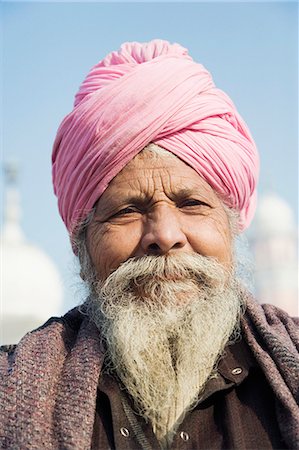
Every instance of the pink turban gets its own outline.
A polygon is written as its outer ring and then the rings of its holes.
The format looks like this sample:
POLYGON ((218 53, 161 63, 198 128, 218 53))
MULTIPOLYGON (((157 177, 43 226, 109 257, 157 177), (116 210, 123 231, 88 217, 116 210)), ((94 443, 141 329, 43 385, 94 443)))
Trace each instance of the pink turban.
POLYGON ((76 95, 73 111, 65 117, 57 133, 52 154, 54 191, 57 196, 60 213, 71 235, 81 221, 85 218, 107 187, 110 181, 149 143, 155 143, 176 155, 190 166, 213 187, 226 204, 240 212, 240 231, 248 226, 253 216, 256 203, 256 190, 259 162, 256 147, 248 129, 229 97, 215 86, 209 73, 203 66, 193 61, 186 49, 177 44, 172 45, 162 40, 155 40, 145 44, 133 42, 123 44, 119 51, 111 53, 91 69, 76 95))

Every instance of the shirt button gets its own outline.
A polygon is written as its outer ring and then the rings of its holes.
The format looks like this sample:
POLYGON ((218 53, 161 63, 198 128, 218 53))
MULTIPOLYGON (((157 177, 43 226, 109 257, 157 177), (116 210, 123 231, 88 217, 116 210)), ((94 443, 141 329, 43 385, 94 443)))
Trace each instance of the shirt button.
POLYGON ((120 434, 121 432, 122 436, 127 437, 129 437, 130 433, 128 429, 124 427, 121 427, 120 430, 120 434))
POLYGON ((234 375, 238 375, 242 373, 243 369, 241 367, 237 367, 235 368, 230 372, 234 375))
POLYGON ((189 440, 189 438, 190 438, 188 433, 183 431, 180 433, 180 437, 184 442, 185 440, 185 442, 189 440))

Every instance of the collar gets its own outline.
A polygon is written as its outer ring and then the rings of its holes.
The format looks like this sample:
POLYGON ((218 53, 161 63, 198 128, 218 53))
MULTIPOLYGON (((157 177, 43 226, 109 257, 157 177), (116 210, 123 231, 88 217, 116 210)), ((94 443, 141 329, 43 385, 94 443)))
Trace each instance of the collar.
POLYGON ((240 339, 241 340, 231 345, 227 345, 223 354, 218 364, 218 368, 216 372, 208 381, 203 392, 199 397, 198 404, 203 402, 217 392, 228 389, 234 386, 241 384, 247 377, 251 368, 257 366, 252 354, 244 340, 240 339))

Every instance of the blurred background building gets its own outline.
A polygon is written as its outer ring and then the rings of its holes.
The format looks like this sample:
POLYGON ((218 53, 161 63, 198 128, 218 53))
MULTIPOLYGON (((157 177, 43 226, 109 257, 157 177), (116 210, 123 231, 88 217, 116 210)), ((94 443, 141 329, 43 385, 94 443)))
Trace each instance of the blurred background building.
POLYGON ((62 307, 62 287, 59 274, 54 264, 42 250, 26 239, 21 227, 21 200, 17 184, 18 174, 16 163, 5 166, 5 192, 3 226, 1 232, 1 286, 0 345, 5 344, 17 343, 25 333, 41 325, 50 317, 61 313, 62 307))
POLYGON ((293 316, 298 316, 298 230, 296 224, 295 216, 291 208, 287 202, 274 192, 262 195, 259 199, 251 236, 249 240, 254 260, 254 278, 257 298, 262 303, 270 303, 283 309, 293 316))

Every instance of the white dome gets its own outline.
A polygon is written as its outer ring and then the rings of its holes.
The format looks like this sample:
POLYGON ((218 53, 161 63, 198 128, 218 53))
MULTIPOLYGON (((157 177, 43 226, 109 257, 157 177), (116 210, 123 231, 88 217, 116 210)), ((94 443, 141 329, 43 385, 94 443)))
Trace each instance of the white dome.
POLYGON ((266 194, 268 195, 261 196, 258 203, 255 219, 255 226, 256 230, 259 235, 265 234, 288 233, 292 233, 296 232, 296 228, 294 214, 291 208, 285 200, 275 194, 266 194))
POLYGON ((20 242, 12 243, 3 239, 1 251, 2 269, 2 315, 7 316, 11 315, 18 316, 33 316, 43 321, 52 316, 60 313, 62 298, 62 287, 59 275, 54 265, 47 255, 35 246, 25 242, 20 242))
POLYGON ((63 291, 59 274, 54 264, 42 250, 27 242, 23 234, 20 224, 21 211, 19 193, 14 185, 16 180, 16 167, 11 165, 7 167, 7 176, 8 186, 6 190, 6 197, 3 227, 1 235, 1 248, 0 252, 1 262, 1 314, 0 319, 1 323, 0 342, 5 344, 10 343, 15 343, 27 332, 41 325, 50 317, 61 313, 63 291))

